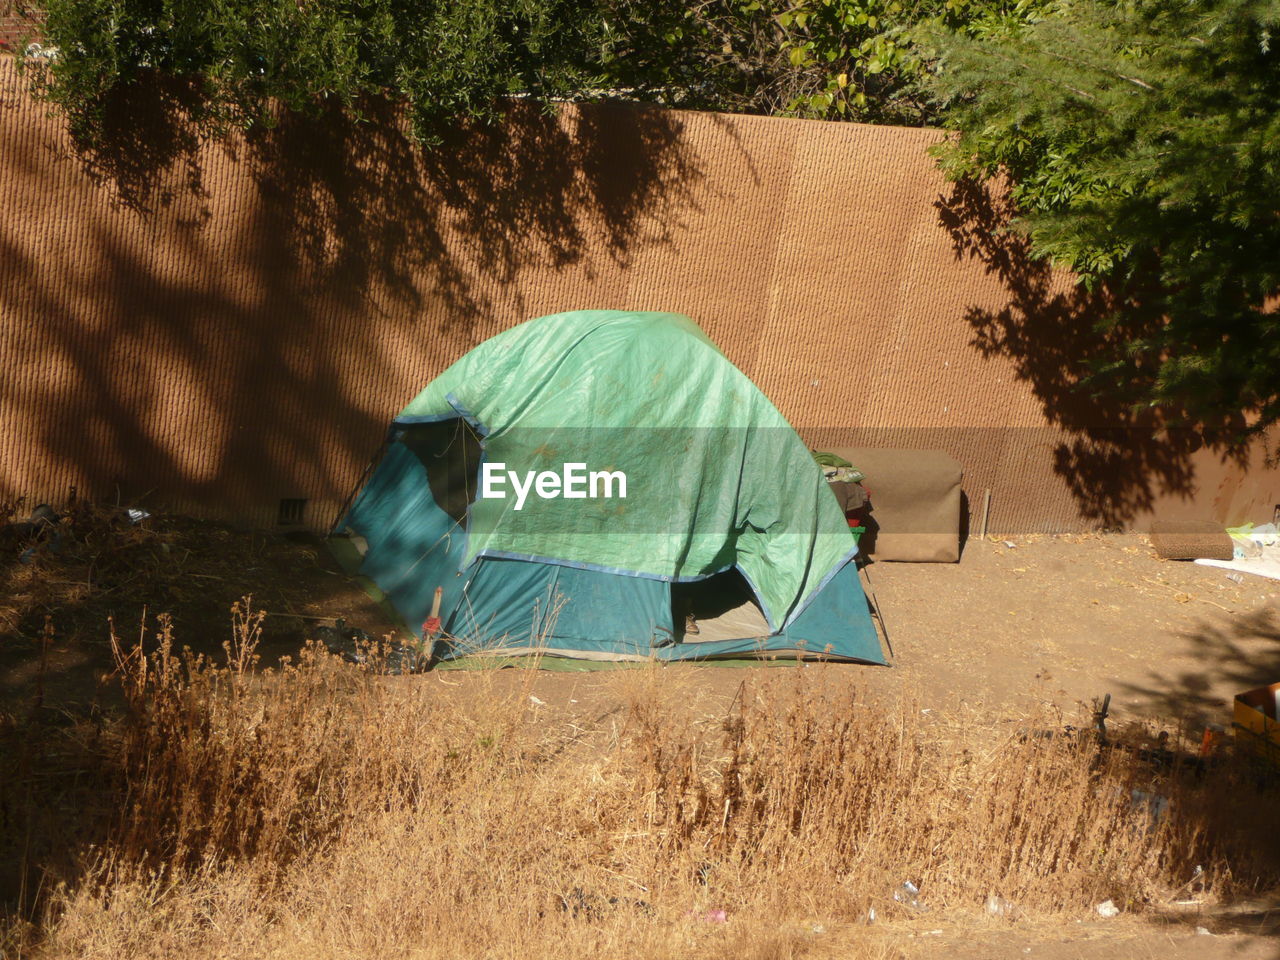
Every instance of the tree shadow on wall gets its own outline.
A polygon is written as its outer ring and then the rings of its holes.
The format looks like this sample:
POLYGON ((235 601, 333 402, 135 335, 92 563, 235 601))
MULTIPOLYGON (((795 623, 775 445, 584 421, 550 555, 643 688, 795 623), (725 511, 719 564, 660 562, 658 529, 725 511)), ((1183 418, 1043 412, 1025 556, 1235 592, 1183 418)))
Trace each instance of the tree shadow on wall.
MULTIPOLYGON (((224 151, 249 165, 263 201, 263 228, 272 234, 279 259, 331 293, 357 299, 375 284, 415 308, 429 295, 443 298, 455 323, 473 320, 493 309, 491 289, 511 283, 522 268, 560 268, 582 264, 593 277, 588 250, 603 248, 614 262, 624 265, 639 245, 670 242, 680 207, 689 207, 702 171, 684 140, 683 123, 668 111, 622 104, 582 104, 550 111, 533 101, 512 100, 499 124, 462 120, 434 131, 439 143, 424 149, 410 139, 402 110, 383 99, 358 104, 359 119, 335 105, 314 116, 282 112, 271 126, 221 138, 224 151)), ((199 95, 182 82, 156 75, 112 93, 105 104, 102 138, 76 148, 85 172, 110 187, 119 203, 143 218, 182 201, 196 201, 195 225, 210 217, 204 150, 219 128, 204 119, 199 95)))
POLYGON ((0 389, 25 425, 27 454, 39 463, 63 464, 87 478, 82 494, 122 496, 158 491, 147 503, 203 504, 231 517, 289 497, 341 503, 379 443, 389 418, 428 377, 471 346, 479 331, 496 332, 494 318, 522 318, 527 280, 572 267, 588 281, 606 266, 625 265, 640 250, 670 242, 702 176, 679 119, 664 111, 618 105, 577 106, 550 115, 534 103, 513 102, 502 125, 460 124, 440 132, 441 145, 423 152, 408 138, 400 113, 389 104, 365 104, 362 122, 335 110, 310 117, 283 115, 272 128, 210 144, 187 93, 159 80, 122 93, 109 104, 104 138, 74 157, 100 188, 90 191, 61 165, 30 160, 31 185, 45 200, 38 218, 0 223, 0 305, 16 326, 15 349, 70 373, 61 385, 28 378, 0 389), (54 247, 47 238, 65 236, 53 211, 60 209, 75 222, 71 242, 54 247), (387 387, 388 359, 396 361, 397 386, 387 387), (182 436, 178 422, 199 423, 196 433, 182 436))
POLYGON ((1127 314, 1123 324, 1103 325, 1111 308, 1105 291, 1092 292, 1051 269, 1049 262, 1031 257, 1028 239, 1008 229, 1015 211, 1005 193, 972 181, 961 181, 935 202, 940 225, 949 232, 957 259, 973 259, 1001 281, 1008 294, 1007 305, 997 311, 973 305, 964 314, 973 331, 972 345, 985 357, 1011 360, 1016 377, 1029 385, 1046 418, 1062 435, 1053 448, 1053 468, 1069 489, 1083 517, 1107 528, 1123 527, 1165 495, 1189 497, 1197 490, 1191 455, 1207 446, 1225 460, 1246 463, 1247 451, 1212 442, 1202 431, 1162 427, 1152 411, 1135 407, 1141 396, 1140 383, 1121 383, 1103 392, 1084 382, 1087 361, 1112 355, 1162 321, 1160 317, 1127 314))
MULTIPOLYGON (((82 118, 66 118, 70 134, 69 143, 59 153, 62 159, 74 160, 93 182, 110 189, 118 206, 144 217, 171 206, 180 198, 208 199, 201 155, 202 142, 214 127, 205 115, 203 98, 192 81, 147 71, 132 83, 118 85, 105 91, 98 106, 98 121, 89 127, 82 118)), ((207 208, 200 211, 207 218, 207 208)))

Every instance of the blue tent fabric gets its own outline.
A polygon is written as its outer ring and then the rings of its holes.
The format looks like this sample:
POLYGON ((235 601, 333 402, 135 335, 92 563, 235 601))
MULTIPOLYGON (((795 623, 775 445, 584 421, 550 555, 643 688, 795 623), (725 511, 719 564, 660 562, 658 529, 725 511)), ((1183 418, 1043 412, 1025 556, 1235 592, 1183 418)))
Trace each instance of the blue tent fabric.
POLYGON ((670 636, 671 627, 670 586, 654 579, 630 577, 558 565, 518 560, 482 558, 477 563, 463 603, 451 613, 445 629, 457 639, 449 643, 448 657, 478 652, 546 650, 568 653, 579 651, 648 658, 655 636, 670 636))

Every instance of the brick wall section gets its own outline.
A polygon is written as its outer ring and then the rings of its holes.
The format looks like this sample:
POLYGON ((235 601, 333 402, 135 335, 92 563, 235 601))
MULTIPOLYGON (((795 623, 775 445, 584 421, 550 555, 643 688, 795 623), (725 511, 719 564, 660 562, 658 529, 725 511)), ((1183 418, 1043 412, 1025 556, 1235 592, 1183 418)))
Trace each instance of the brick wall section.
POLYGON ((0 142, 24 147, 0 152, 0 495, 57 498, 73 483, 84 493, 269 525, 283 498, 306 498, 310 523, 327 524, 377 449, 389 418, 433 376, 479 341, 528 317, 575 308, 667 309, 690 314, 813 443, 946 448, 962 461, 972 510, 992 491, 992 531, 1083 530, 1103 521, 1142 525, 1150 515, 1267 519, 1280 496, 1274 473, 1138 441, 1093 451, 1082 424, 1124 425, 1104 409, 1073 409, 1051 358, 1087 347, 1052 337, 1089 329, 1069 279, 999 257, 981 197, 955 193, 925 153, 939 134, 926 130, 602 107, 563 110, 558 120, 517 114, 503 131, 459 133, 436 152, 419 156, 392 123, 285 125, 266 142, 199 145, 172 126, 156 100, 123 105, 145 125, 88 163, 74 153, 59 122, 29 100, 7 64, 0 73, 0 142))
POLYGON ((0 0, 0 52, 19 52, 32 40, 39 41, 39 25, 41 18, 38 11, 17 3, 0 0))

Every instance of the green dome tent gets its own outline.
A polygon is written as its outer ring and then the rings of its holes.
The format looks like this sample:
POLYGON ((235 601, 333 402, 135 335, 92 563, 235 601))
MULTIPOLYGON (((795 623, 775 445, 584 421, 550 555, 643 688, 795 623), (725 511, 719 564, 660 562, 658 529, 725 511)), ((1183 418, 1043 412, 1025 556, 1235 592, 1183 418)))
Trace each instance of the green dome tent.
POLYGON ((441 659, 479 652, 529 653, 612 660, 804 655, 882 663, 881 649, 852 559, 857 547, 839 506, 803 442, 769 401, 687 317, 657 312, 577 311, 530 320, 475 347, 425 388, 393 421, 383 454, 334 530, 362 537, 365 546, 359 572, 375 582, 407 624, 419 631, 437 587, 443 588, 441 659), (685 612, 696 616, 697 632, 685 629, 685 612))

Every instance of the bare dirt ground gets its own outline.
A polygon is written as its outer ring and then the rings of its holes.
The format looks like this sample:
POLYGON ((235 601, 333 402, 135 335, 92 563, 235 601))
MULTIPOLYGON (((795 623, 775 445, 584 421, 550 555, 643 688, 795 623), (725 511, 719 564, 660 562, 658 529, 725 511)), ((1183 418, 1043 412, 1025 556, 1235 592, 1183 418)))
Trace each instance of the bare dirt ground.
POLYGON ((1113 694, 1112 712, 1230 724, 1231 699, 1239 692, 1280 679, 1280 582, 1248 575, 1236 584, 1223 569, 1156 558, 1144 536, 1029 537, 968 543, 960 565, 873 563, 868 572, 888 624, 895 653, 895 681, 918 684, 942 708, 957 701, 1015 705, 1039 698, 1065 704, 1113 694))
POLYGON ((1201 919, 1195 924, 1158 925, 1139 921, 1104 921, 1046 925, 1024 924, 960 928, 939 925, 931 928, 924 925, 906 933, 896 932, 891 942, 908 958, 924 960, 951 958, 958 960, 1109 960, 1275 960, 1279 949, 1273 937, 1216 927, 1220 932, 1196 933, 1196 929, 1214 929, 1215 923, 1201 919))
MULTIPOLYGON (((971 540, 957 565, 872 563, 867 571, 890 633, 892 666, 821 665, 827 682, 854 685, 870 696, 914 696, 923 710, 981 710, 998 720, 1017 716, 1049 701, 1070 711, 1110 692, 1113 717, 1152 717, 1162 724, 1231 726, 1231 699, 1241 691, 1280 680, 1280 583, 1250 576, 1236 584, 1220 569, 1157 559, 1142 536, 1085 536, 971 540)), ((261 651, 265 661, 298 651, 314 618, 340 616, 376 635, 392 629, 380 610, 335 564, 315 538, 253 533, 176 518, 157 518, 138 526, 87 514, 59 556, 45 552, 24 564, 11 549, 0 561, 0 714, 19 715, 41 699, 45 709, 73 709, 109 695, 99 679, 111 666, 107 618, 126 639, 138 636, 141 617, 170 612, 179 642, 216 654, 229 633, 229 607, 247 593, 270 614, 261 651)), ((1261 901, 1165 918, 1164 922, 1091 918, 1045 926, 1030 921, 961 927, 928 919, 878 929, 823 931, 835 957, 850 937, 874 936, 885 942, 886 956, 980 958, 1206 958, 1210 960, 1280 958, 1280 904, 1261 901)), ((671 665, 710 712, 724 709, 755 669, 671 665)), ((608 673, 540 673, 532 692, 549 706, 606 697, 608 673)), ((464 700, 478 681, 466 672, 438 672, 408 681, 428 683, 464 700)))

